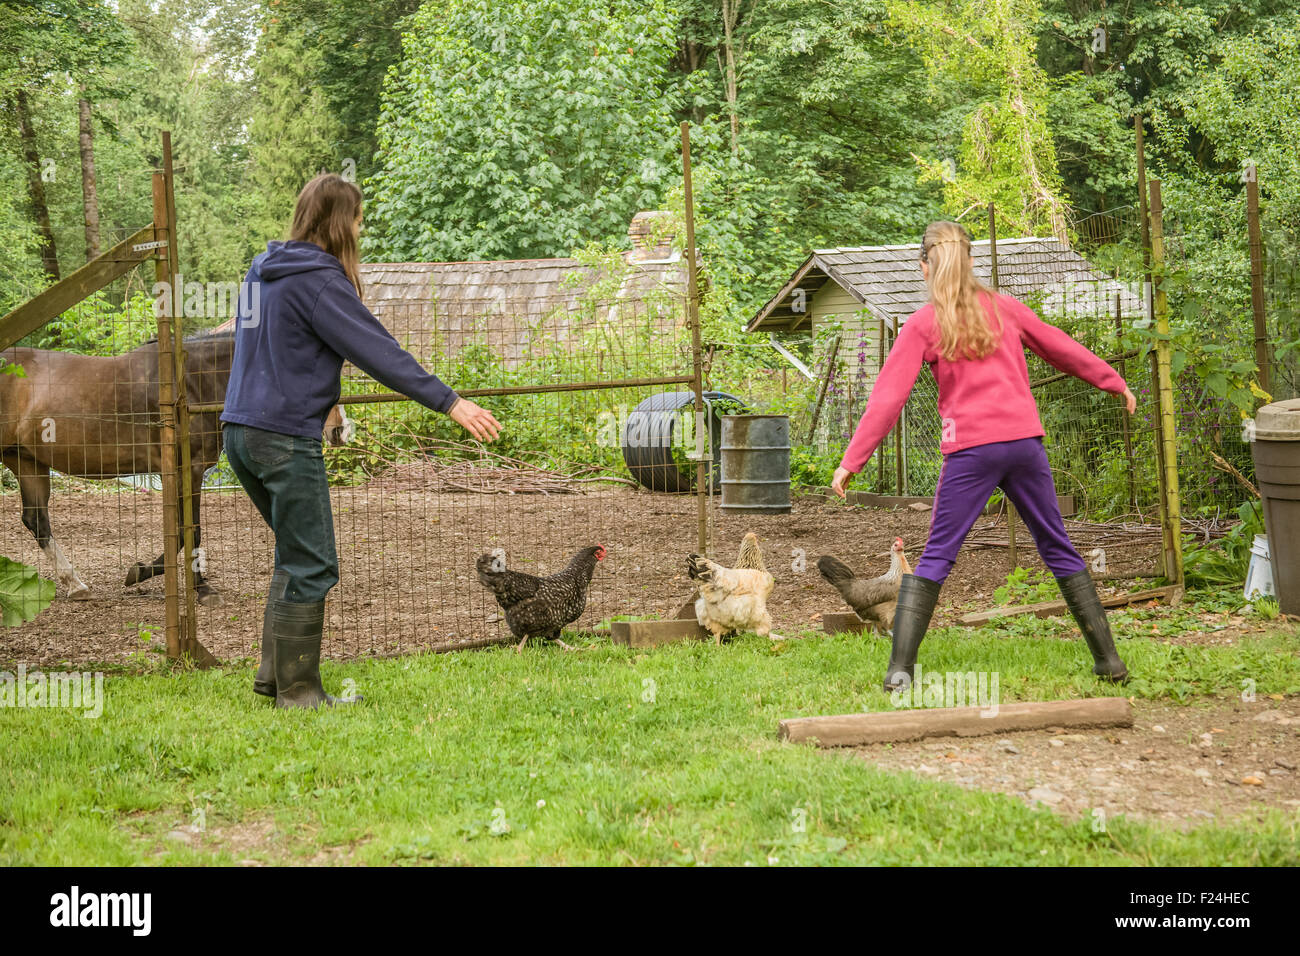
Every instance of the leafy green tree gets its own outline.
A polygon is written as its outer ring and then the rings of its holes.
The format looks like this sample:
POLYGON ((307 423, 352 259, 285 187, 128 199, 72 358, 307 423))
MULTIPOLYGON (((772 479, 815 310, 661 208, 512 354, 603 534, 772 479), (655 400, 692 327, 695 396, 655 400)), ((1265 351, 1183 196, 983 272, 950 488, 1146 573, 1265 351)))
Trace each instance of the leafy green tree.
POLYGON ((1199 131, 1187 129, 1182 119, 1187 97, 1199 87, 1206 71, 1218 63, 1220 45, 1295 19, 1292 0, 1182 0, 1174 4, 1159 0, 1129 0, 1121 5, 1099 0, 1042 0, 1038 25, 1038 61, 1053 81, 1049 114, 1064 184, 1074 206, 1085 213, 1135 203, 1133 163, 1134 149, 1133 116, 1136 111, 1161 118, 1159 125, 1148 129, 1147 151, 1150 159, 1163 161, 1168 169, 1186 169, 1212 162, 1213 144, 1199 131))
POLYGON ((674 49, 676 15, 664 0, 454 0, 424 6, 412 19, 403 39, 403 61, 388 74, 379 129, 380 167, 369 184, 367 253, 396 261, 553 256, 590 241, 621 235, 634 212, 657 204, 675 153, 674 103, 664 81, 665 66, 674 49))
POLYGON ((306 181, 322 169, 341 171, 338 153, 339 125, 330 113, 324 92, 316 84, 324 54, 283 19, 273 18, 258 41, 254 79, 257 91, 250 131, 250 180, 255 197, 249 228, 259 242, 283 237, 291 217, 295 198, 306 181))
POLYGON ((890 17, 917 43, 932 71, 954 78, 964 78, 989 91, 969 114, 964 127, 959 161, 947 165, 945 158, 931 159, 927 164, 931 176, 944 181, 948 210, 958 215, 994 202, 1011 232, 1029 236, 1045 229, 1062 238, 1067 234, 1068 216, 1053 141, 1046 121, 1050 96, 1048 78, 1036 60, 1037 0, 943 0, 922 4, 889 0, 890 17))

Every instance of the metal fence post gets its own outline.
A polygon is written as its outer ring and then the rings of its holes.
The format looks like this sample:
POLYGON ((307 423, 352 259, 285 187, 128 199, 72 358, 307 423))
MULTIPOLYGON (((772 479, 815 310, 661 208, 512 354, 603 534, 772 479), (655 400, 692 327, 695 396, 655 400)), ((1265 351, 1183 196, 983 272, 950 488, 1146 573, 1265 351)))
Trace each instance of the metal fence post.
MULTIPOLYGON (((997 232, 995 206, 992 202, 988 204, 988 224, 990 247, 991 271, 991 284, 996 294, 999 287, 999 279, 997 249, 997 232)), ((1014 504, 1004 495, 1008 526, 1009 553, 1012 569, 1018 567, 1018 547, 1016 525, 1017 514, 1014 504)))
POLYGON ((707 487, 712 485, 712 476, 708 474, 711 462, 706 467, 707 431, 710 426, 705 411, 703 399, 703 364, 698 294, 698 286, 690 148, 689 123, 681 122, 681 128, 688 284, 687 297, 687 320, 691 331, 693 371, 693 387, 695 403, 697 530, 697 549, 700 554, 707 554, 707 487))

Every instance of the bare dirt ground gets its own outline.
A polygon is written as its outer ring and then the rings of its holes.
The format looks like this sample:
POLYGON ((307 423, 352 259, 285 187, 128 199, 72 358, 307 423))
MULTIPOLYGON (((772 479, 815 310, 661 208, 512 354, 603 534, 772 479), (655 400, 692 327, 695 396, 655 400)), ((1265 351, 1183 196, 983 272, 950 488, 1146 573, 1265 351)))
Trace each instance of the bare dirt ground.
POLYGON ((1060 729, 975 738, 948 738, 865 748, 854 751, 856 757, 893 771, 909 771, 923 778, 1012 795, 1030 805, 1047 807, 1067 818, 1085 817, 1102 821, 1118 815, 1168 822, 1183 828, 1236 818, 1257 818, 1272 808, 1293 814, 1300 805, 1300 698, 1274 699, 1260 696, 1255 702, 1213 700, 1186 706, 1136 700, 1133 728, 1073 732, 1060 729))
MULTIPOLYGON (((382 476, 366 485, 334 489, 333 501, 342 579, 329 598, 326 654, 333 657, 397 653, 508 636, 495 605, 474 576, 474 558, 498 546, 505 549, 510 566, 540 574, 557 572, 578 548, 603 542, 610 555, 597 569, 581 626, 595 627, 617 615, 662 617, 673 613, 690 593, 684 559, 696 547, 696 503, 694 497, 663 495, 619 486, 591 486, 581 495, 503 495, 431 492, 409 468, 396 480, 382 476)), ((121 586, 128 567, 161 551, 161 496, 115 483, 92 486, 96 490, 56 491, 51 512, 57 539, 92 591, 91 600, 71 601, 62 596, 34 621, 0 634, 0 662, 36 664, 113 663, 129 667, 156 657, 164 638, 163 577, 128 590, 121 586)), ((756 531, 777 584, 770 606, 777 632, 818 626, 822 612, 847 610, 814 568, 817 556, 832 552, 866 574, 884 573, 893 537, 903 537, 910 560, 918 559, 928 530, 929 512, 848 507, 816 496, 800 496, 791 515, 732 517, 711 509, 711 556, 727 564, 746 531, 756 531)), ((198 611, 199 640, 221 659, 248 657, 257 653, 264 595, 271 569, 272 537, 241 491, 209 490, 203 494, 202 531, 207 575, 222 601, 198 611)), ((1012 568, 1006 548, 984 547, 964 550, 943 592, 937 623, 953 620, 958 610, 991 605, 993 592, 1012 568)), ((46 576, 54 572, 19 521, 17 494, 0 494, 0 553, 39 567, 46 576)), ((1111 547, 1109 573, 1116 576, 1152 571, 1152 557, 1145 545, 1128 548, 1111 547)), ((1031 547, 1021 547, 1021 564, 1042 567, 1031 547)))

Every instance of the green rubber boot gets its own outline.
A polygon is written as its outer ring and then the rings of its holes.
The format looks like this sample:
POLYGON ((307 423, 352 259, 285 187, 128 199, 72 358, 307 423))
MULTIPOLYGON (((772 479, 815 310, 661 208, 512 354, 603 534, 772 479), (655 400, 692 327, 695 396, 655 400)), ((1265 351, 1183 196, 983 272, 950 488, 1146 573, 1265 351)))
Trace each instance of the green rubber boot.
POLYGON ((277 707, 315 709, 321 706, 332 706, 356 703, 362 700, 361 695, 345 698, 333 697, 324 691, 319 672, 325 603, 297 604, 277 599, 273 604, 272 623, 274 642, 274 666, 277 707))
POLYGON ((261 642, 261 661, 254 680, 254 693, 272 698, 276 698, 276 689, 274 667, 274 641, 271 622, 273 602, 284 597, 288 582, 288 574, 277 568, 272 574, 265 611, 261 642))
POLYGON ((1128 672, 1114 645, 1105 610, 1096 591, 1090 572, 1085 569, 1067 577, 1057 579, 1063 598, 1082 632, 1095 663, 1093 673, 1099 677, 1115 683, 1124 683, 1128 677, 1128 672))
POLYGON ((893 622, 891 655, 883 684, 886 693, 909 687, 912 683, 919 646, 928 628, 942 584, 910 573, 902 576, 893 622))

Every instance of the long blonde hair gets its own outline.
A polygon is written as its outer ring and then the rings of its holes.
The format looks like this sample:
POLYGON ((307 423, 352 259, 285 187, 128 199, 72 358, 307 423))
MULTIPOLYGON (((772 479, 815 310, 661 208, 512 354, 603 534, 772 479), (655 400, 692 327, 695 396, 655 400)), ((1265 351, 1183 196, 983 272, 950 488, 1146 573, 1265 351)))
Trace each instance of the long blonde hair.
POLYGON ((290 231, 290 240, 313 242, 339 260, 348 279, 360 294, 358 233, 362 206, 362 194, 357 186, 337 174, 322 173, 307 183, 298 196, 290 231))
POLYGON ((984 358, 997 349, 1001 338, 1001 321, 998 315, 995 293, 975 275, 970 256, 972 239, 963 227, 955 222, 937 221, 927 227, 922 241, 921 259, 929 265, 927 283, 940 337, 938 351, 945 360, 984 358), (980 303, 980 293, 988 293, 993 310, 992 323, 980 303))

